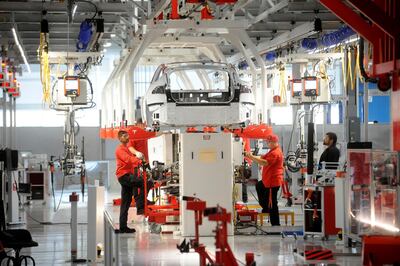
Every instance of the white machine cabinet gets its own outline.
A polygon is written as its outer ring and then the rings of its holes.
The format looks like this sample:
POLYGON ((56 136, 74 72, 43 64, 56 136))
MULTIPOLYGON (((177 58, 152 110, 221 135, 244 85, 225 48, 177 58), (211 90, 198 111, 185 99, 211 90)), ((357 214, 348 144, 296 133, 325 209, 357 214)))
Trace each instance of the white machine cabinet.
MULTIPOLYGON (((225 133, 184 133, 180 135, 179 151, 180 183, 180 196, 194 196, 206 201, 208 207, 214 207, 218 205, 228 210, 226 211, 232 213, 233 209, 232 197, 233 187, 233 170, 232 147, 232 135, 225 133)), ((181 200, 181 213, 180 217, 181 221, 181 236, 194 236, 194 216, 193 212, 186 209, 186 202, 181 200)), ((216 222, 209 222, 206 217, 200 227, 200 236, 213 236, 216 222)), ((228 235, 233 235, 233 227, 231 222, 228 228, 228 235)))

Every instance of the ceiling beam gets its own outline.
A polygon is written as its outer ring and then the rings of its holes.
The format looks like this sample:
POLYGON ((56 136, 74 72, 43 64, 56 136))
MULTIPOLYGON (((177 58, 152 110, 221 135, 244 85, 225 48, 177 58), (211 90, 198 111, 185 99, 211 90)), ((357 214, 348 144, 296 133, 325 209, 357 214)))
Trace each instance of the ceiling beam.
MULTIPOLYGON (((3 12, 13 12, 30 13, 41 12, 44 8, 49 13, 59 12, 60 13, 67 13, 67 1, 63 2, 57 2, 53 1, 42 4, 42 1, 34 2, 30 2, 8 1, 0 1, 0 10, 3 12)), ((125 3, 114 3, 96 2, 97 10, 103 12, 103 14, 112 13, 127 13, 130 6, 125 3)), ((81 3, 78 7, 79 12, 93 12, 94 9, 92 5, 81 3)))
POLYGON ((293 12, 301 12, 306 11, 310 12, 319 11, 327 11, 327 8, 325 7, 317 1, 308 1, 306 2, 290 2, 288 5, 288 11, 293 12))
MULTIPOLYGON (((275 38, 269 41, 260 43, 256 46, 257 51, 262 54, 277 48, 289 42, 297 41, 298 40, 309 36, 316 33, 314 30, 314 22, 309 22, 301 25, 295 28, 291 31, 288 31, 275 37, 275 38)), ((235 63, 239 61, 244 57, 241 53, 238 53, 233 56, 227 59, 229 63, 235 63)))
POLYGON ((284 0, 257 15, 250 23, 253 24, 265 19, 271 14, 275 13, 283 8, 285 8, 288 4, 289 1, 288 0, 284 0))

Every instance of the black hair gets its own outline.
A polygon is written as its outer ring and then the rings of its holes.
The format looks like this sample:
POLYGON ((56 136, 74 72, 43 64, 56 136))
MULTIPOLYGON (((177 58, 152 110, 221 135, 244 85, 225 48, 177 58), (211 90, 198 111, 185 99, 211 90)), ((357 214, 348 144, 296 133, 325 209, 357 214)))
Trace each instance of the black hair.
POLYGON ((118 138, 121 138, 123 135, 128 134, 127 131, 121 130, 118 132, 118 138))
POLYGON ((336 134, 332 132, 328 132, 327 134, 326 132, 326 136, 328 136, 330 140, 334 141, 333 142, 332 145, 336 145, 337 141, 337 136, 336 134))

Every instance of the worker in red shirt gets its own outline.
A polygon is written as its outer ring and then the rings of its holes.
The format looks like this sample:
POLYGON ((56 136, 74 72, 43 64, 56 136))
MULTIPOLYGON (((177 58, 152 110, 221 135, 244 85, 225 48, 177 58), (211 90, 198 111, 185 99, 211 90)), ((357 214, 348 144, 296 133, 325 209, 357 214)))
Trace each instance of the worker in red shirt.
POLYGON ((274 135, 269 135, 266 140, 270 151, 264 155, 260 156, 255 156, 249 152, 245 152, 246 157, 259 164, 262 168, 262 180, 257 183, 256 188, 257 193, 259 202, 262 208, 262 213, 269 213, 270 217, 270 221, 272 226, 279 226, 280 224, 278 205, 277 197, 278 191, 283 182, 283 175, 284 171, 283 164, 283 154, 281 149, 279 146, 279 140, 278 136, 274 135))
MULTIPOLYGON (((135 171, 140 163, 140 160, 129 151, 127 146, 129 142, 129 134, 125 131, 118 131, 118 138, 121 144, 117 147, 115 152, 116 160, 116 175, 121 186, 121 201, 119 221, 120 225, 120 233, 134 233, 135 229, 127 227, 127 223, 128 211, 132 201, 133 191, 139 188, 143 187, 143 180, 140 180, 137 174, 137 170, 135 171), (133 173, 136 172, 136 175, 133 173)), ((140 201, 139 197, 135 198, 136 202, 140 201)))
MULTIPOLYGON (((144 159, 145 161, 149 163, 148 148, 148 138, 144 139, 131 139, 128 145, 129 151, 140 159, 144 159)), ((165 133, 161 132, 149 132, 146 137, 150 137, 152 138, 160 136, 165 133)), ((146 125, 143 123, 142 119, 138 119, 136 126, 144 129, 146 125)))

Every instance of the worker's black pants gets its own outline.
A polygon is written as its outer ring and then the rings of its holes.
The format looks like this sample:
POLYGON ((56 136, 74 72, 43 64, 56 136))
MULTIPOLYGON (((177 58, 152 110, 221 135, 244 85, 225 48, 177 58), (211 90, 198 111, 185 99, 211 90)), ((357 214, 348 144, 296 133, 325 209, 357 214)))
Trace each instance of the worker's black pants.
POLYGON ((280 225, 279 211, 278 206, 277 194, 280 187, 280 186, 270 188, 266 188, 261 180, 256 185, 256 189, 258 196, 259 203, 263 209, 262 210, 263 213, 269 213, 271 226, 272 225, 280 225), (272 193, 271 198, 272 204, 271 208, 269 203, 270 197, 270 193, 272 193))
MULTIPOLYGON (((120 216, 119 218, 120 228, 127 228, 127 222, 128 212, 132 199, 133 194, 134 196, 134 191, 141 189, 143 192, 144 181, 143 183, 143 178, 133 174, 127 174, 120 177, 118 180, 121 185, 121 197, 120 216)), ((144 208, 144 193, 135 193, 135 200, 137 209, 139 210, 144 208)), ((152 182, 148 181, 147 188, 150 189, 152 185, 152 182)))

